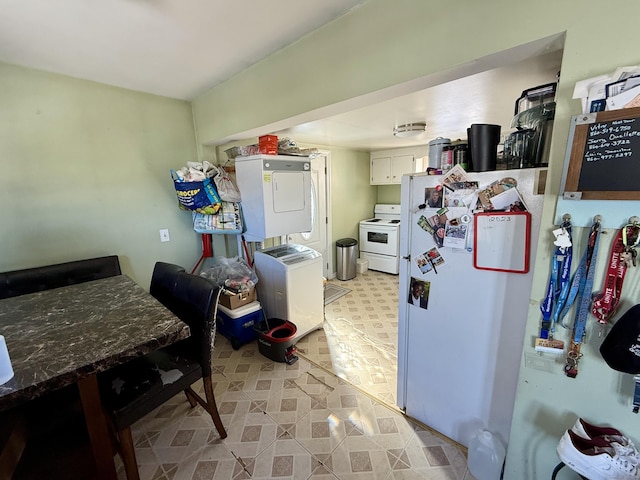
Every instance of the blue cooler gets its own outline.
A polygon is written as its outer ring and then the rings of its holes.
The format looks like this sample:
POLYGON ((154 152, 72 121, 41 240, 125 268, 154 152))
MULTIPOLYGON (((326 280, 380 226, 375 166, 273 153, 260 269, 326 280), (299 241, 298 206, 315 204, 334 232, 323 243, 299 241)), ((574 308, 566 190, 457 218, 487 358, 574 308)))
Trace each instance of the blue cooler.
POLYGON ((256 338, 256 333, 253 326, 262 320, 262 309, 259 301, 255 301, 235 309, 229 309, 218 303, 217 322, 217 331, 223 335, 230 341, 233 348, 237 350, 240 346, 249 342, 256 338))

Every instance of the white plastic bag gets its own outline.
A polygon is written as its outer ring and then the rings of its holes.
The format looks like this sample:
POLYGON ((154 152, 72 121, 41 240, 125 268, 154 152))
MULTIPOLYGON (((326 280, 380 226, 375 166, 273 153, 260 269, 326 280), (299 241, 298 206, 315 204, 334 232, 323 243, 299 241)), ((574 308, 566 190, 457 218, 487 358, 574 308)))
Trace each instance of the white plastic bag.
POLYGON ((231 176, 225 171, 222 166, 217 167, 218 172, 213 178, 218 194, 223 201, 237 203, 241 201, 241 195, 231 176))

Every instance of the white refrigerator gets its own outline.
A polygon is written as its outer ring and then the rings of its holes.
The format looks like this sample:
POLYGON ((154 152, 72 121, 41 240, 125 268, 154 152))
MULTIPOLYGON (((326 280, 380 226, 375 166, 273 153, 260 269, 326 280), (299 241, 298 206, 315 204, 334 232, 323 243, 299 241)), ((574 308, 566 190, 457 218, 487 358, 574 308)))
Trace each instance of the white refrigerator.
MULTIPOLYGON (((466 174, 470 184, 452 196, 446 197, 450 190, 438 188, 444 177, 421 174, 405 175, 402 180, 401 192, 400 275, 399 279, 398 404, 407 414, 466 447, 479 429, 487 429, 498 435, 504 442, 508 441, 532 282, 533 268, 544 195, 535 193, 541 169, 521 169, 466 174), (496 182, 505 192, 514 181, 517 185, 509 195, 516 194, 530 214, 530 243, 524 254, 529 256, 529 270, 525 274, 517 263, 513 271, 498 262, 499 270, 474 268, 474 224, 476 208, 473 182, 477 182, 479 191, 496 182), (425 220, 436 217, 440 205, 447 208, 446 236, 442 237, 438 223, 423 228, 425 220), (423 303, 409 304, 413 279, 424 288, 423 303), (429 200, 434 189, 446 198, 431 208, 429 200)), ((484 249, 495 245, 497 260, 513 241, 503 230, 499 230, 501 237, 482 245, 484 249)), ((497 196, 490 198, 498 205, 505 200, 497 196)), ((522 211, 512 203, 507 209, 522 211)))

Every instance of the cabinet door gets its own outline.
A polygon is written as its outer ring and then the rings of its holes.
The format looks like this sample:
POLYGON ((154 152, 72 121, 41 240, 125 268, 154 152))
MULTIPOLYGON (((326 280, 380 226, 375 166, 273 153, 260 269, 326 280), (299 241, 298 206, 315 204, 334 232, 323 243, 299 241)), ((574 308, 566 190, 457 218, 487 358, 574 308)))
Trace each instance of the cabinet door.
POLYGON ((391 157, 379 157, 371 159, 371 163, 370 170, 371 178, 370 185, 387 184, 391 183, 391 157))
POLYGON ((415 171, 414 155, 402 155, 400 156, 395 156, 391 158, 391 183, 400 184, 403 175, 416 172, 415 171))

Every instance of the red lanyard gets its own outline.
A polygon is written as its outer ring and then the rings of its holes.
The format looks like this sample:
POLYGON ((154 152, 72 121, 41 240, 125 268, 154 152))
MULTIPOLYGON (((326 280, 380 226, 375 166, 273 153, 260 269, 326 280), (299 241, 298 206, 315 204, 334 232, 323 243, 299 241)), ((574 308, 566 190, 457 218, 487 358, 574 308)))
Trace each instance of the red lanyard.
POLYGON ((623 284, 627 269, 631 264, 631 260, 635 265, 635 247, 640 239, 640 226, 637 217, 632 217, 629 224, 620 229, 617 234, 612 246, 602 292, 594 296, 591 312, 600 324, 604 326, 615 313, 621 297, 623 284))

